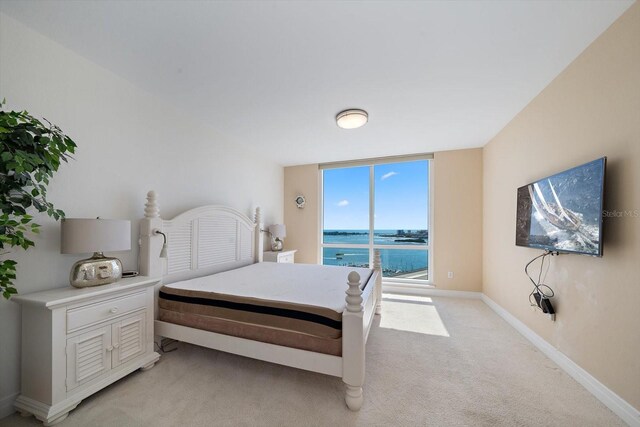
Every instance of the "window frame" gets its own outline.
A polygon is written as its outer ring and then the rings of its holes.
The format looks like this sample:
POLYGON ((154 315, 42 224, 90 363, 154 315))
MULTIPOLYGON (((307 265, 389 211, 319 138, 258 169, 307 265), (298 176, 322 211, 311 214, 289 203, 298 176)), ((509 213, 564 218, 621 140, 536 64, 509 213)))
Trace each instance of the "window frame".
POLYGON ((375 249, 396 250, 402 249, 427 251, 428 280, 391 277, 383 278, 383 284, 389 287, 416 287, 420 288, 433 287, 434 269, 434 255, 433 251, 434 234, 433 230, 434 216, 433 154, 423 154, 423 155, 390 157, 378 159, 370 159, 347 162, 338 162, 319 165, 319 209, 318 240, 319 244, 318 259, 318 264, 323 265, 323 248, 353 248, 369 250, 369 265, 373 266, 373 256, 375 249), (375 166, 383 164, 408 162, 426 160, 428 164, 428 227, 429 237, 426 246, 404 245, 388 245, 374 244, 375 218, 375 166), (357 167, 369 166, 369 244, 358 244, 324 243, 324 170, 357 167))

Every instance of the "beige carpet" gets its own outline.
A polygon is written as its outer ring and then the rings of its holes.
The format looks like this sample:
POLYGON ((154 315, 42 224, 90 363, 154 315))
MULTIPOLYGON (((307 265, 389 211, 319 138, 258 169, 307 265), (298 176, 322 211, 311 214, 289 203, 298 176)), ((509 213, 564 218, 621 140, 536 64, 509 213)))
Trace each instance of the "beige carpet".
MULTIPOLYGON (((344 386, 340 379, 253 360, 193 346, 182 344, 177 351, 165 354, 151 371, 135 373, 82 402, 60 426, 80 426, 324 426, 332 425, 393 426, 623 426, 624 423, 495 314, 482 301, 447 298, 412 298, 385 294, 383 317, 377 319, 370 335, 367 352, 365 399, 362 411, 351 413, 344 404, 344 386)), ((15 414, 0 421, 0 426, 39 425, 33 417, 24 419, 15 414)))

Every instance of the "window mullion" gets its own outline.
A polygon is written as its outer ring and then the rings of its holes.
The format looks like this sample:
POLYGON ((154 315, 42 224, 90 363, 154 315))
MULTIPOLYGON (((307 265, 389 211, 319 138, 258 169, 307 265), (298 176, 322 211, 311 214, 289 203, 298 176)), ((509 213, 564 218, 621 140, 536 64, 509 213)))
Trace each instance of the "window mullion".
POLYGON ((373 265, 373 250, 374 238, 375 216, 375 184, 374 169, 374 165, 370 165, 369 184, 369 266, 372 267, 373 265))

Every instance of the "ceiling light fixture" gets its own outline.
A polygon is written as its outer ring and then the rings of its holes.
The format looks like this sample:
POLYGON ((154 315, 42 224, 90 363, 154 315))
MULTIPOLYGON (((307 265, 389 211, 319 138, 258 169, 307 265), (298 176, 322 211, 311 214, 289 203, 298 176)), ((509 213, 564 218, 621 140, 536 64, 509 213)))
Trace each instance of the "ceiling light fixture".
POLYGON ((367 123, 368 119, 368 114, 366 111, 359 109, 349 109, 341 112, 337 114, 336 119, 337 126, 344 129, 355 129, 361 127, 367 123))

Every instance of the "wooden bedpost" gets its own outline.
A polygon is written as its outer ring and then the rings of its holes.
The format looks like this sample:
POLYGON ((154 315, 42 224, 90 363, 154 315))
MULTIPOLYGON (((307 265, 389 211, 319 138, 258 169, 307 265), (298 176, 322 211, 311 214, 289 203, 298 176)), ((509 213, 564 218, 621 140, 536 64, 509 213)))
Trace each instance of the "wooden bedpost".
POLYGON ((343 381, 346 385, 346 395, 345 400, 348 408, 354 411, 358 411, 361 407, 363 402, 363 389, 365 370, 365 340, 363 324, 363 317, 364 313, 362 304, 363 300, 360 279, 358 272, 353 271, 348 274, 348 289, 346 292, 346 309, 343 315, 343 337, 342 341, 343 345, 342 351, 343 365, 343 381))
POLYGON ((163 243, 163 237, 152 233, 156 229, 162 231, 162 219, 160 218, 159 207, 157 203, 157 194, 154 190, 147 193, 147 201, 145 205, 144 217, 140 222, 140 234, 139 243, 140 247, 139 258, 140 261, 139 266, 141 275, 155 277, 160 277, 164 272, 164 260, 160 258, 160 254, 163 243))
POLYGON ((378 274, 376 278, 375 288, 376 296, 375 295, 376 301, 375 314, 381 314, 382 308, 382 275, 381 254, 379 249, 374 249, 374 271, 378 274))
POLYGON ((257 263, 263 262, 264 243, 263 234, 263 226, 260 207, 256 207, 254 223, 255 223, 255 251, 254 262, 257 263))

